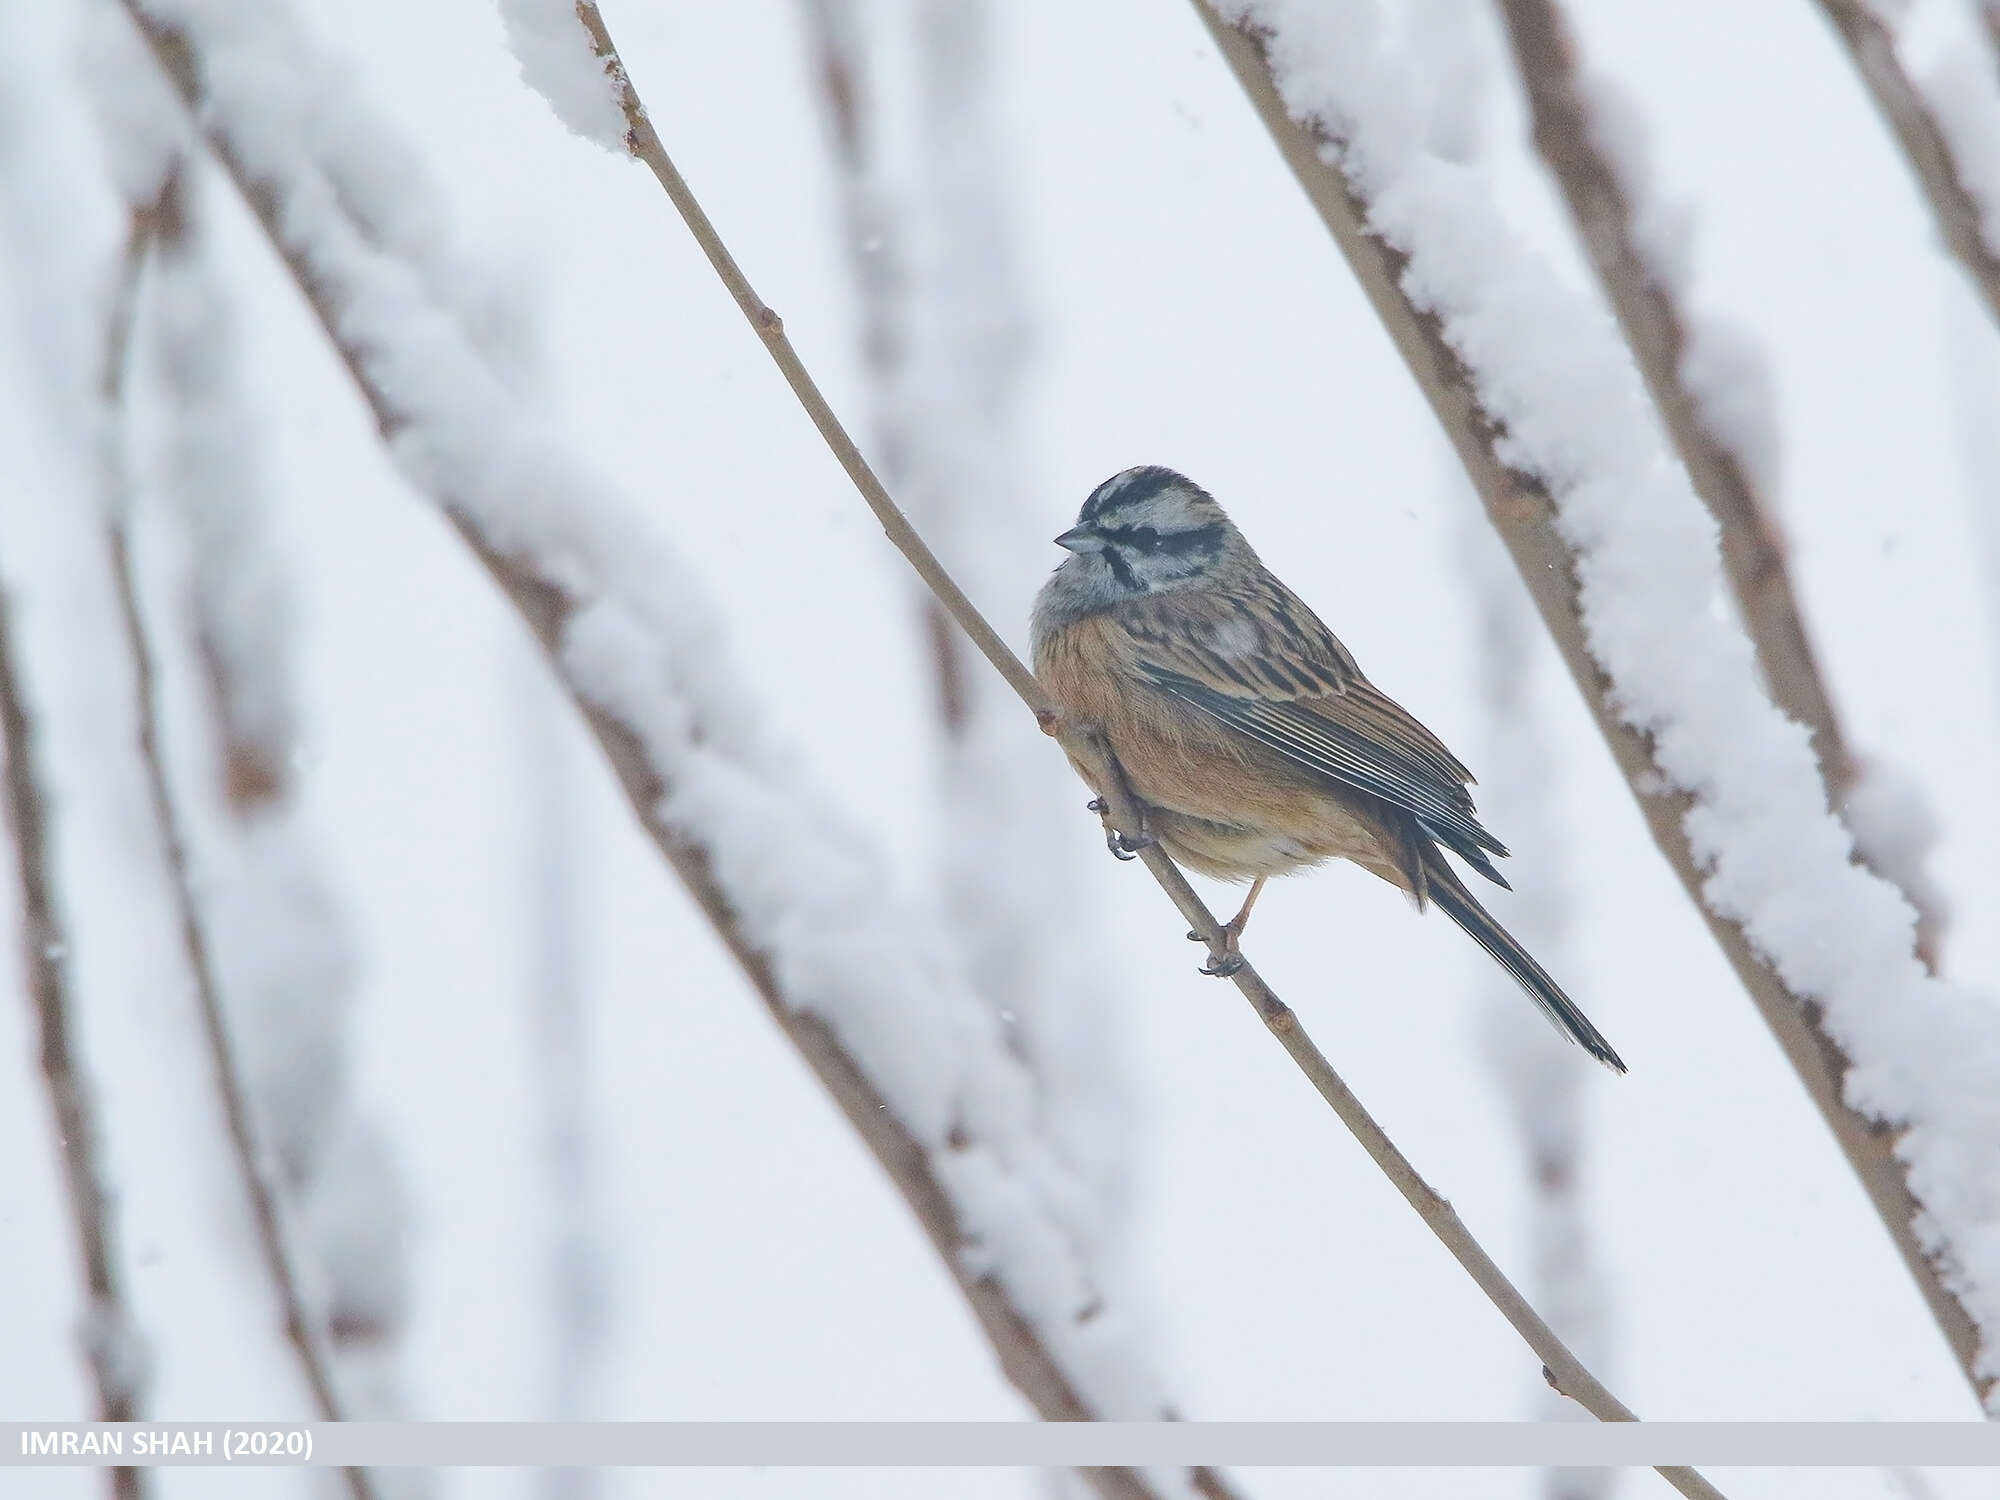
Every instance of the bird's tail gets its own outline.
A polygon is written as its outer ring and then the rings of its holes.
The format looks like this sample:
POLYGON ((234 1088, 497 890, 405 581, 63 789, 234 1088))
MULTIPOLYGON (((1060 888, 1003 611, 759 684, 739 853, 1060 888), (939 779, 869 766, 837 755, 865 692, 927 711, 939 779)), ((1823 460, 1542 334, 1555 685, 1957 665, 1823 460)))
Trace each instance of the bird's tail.
POLYGON ((1622 1075, 1628 1070, 1611 1045, 1533 957, 1478 903, 1438 851, 1432 847, 1423 861, 1428 895, 1527 991, 1559 1030, 1599 1060, 1622 1075))

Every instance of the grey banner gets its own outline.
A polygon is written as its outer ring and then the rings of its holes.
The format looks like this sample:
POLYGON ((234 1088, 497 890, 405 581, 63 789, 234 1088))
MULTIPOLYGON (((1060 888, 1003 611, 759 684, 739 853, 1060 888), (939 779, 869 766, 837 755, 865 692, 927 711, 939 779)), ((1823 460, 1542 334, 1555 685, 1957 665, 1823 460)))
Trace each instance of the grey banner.
POLYGON ((2000 1424, 1978 1423, 864 1423, 446 1423, 251 1424, 237 1423, 0 1423, 0 1465, 413 1465, 1018 1466, 1343 1465, 1500 1466, 2000 1466, 2000 1424))

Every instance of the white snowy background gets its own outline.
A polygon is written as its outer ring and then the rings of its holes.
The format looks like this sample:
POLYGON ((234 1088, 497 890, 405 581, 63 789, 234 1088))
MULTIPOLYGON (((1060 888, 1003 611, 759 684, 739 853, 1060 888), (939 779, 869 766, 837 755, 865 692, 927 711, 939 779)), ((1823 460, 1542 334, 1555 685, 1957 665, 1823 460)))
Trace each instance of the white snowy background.
MULTIPOLYGON (((659 860, 504 602, 430 506, 412 496, 255 223, 206 175, 279 544, 297 590, 298 777, 309 831, 352 945, 351 1089, 391 1149, 407 1205, 408 1315, 396 1383, 415 1418, 1009 1418, 1025 1413, 918 1229, 659 860), (589 1192, 551 1179, 545 969, 550 889, 562 884, 589 1192), (550 1261, 568 1243, 594 1268, 600 1331, 579 1356, 550 1261)), ((1655 848, 1552 650, 1522 633, 1548 788, 1510 795, 1499 768, 1533 768, 1486 704, 1480 616, 1497 549, 1381 328, 1188 7, 1017 0, 988 8, 1009 232, 1031 331, 1014 505, 1036 541, 1063 528, 1093 484, 1130 463, 1168 462, 1206 484, 1378 681, 1485 775, 1480 804, 1524 871, 1549 858, 1507 809, 1545 800, 1569 914, 1554 968, 1633 1068, 1618 1080, 1579 1055, 1583 1199, 1605 1313, 1591 1356, 1614 1391, 1647 1418, 1977 1419, 1978 1408, 1842 1158, 1655 848)), ((1904 164, 1814 6, 1600 3, 1573 8, 1584 50, 1647 120, 1659 183, 1694 213, 1693 294, 1763 346, 1777 395, 1778 488, 1797 583, 1852 742, 1914 781, 1941 825, 1932 870, 1951 903, 1944 972, 1999 994, 2000 468, 1993 459, 2000 339, 1940 249, 1904 164)), ((898 896, 932 902, 944 767, 925 640, 906 575, 648 176, 566 132, 522 81, 490 0, 308 0, 299 7, 374 104, 421 148, 462 249, 533 310, 537 401, 700 575, 752 698, 894 859, 898 896)), ((1137 1311, 1166 1391, 1189 1418, 1506 1419, 1544 1414, 1535 1362, 1336 1124, 1232 990, 1199 977, 1180 922, 1144 874, 1109 860, 1080 786, 1049 778, 1068 815, 1054 846, 1106 1017, 1085 1059, 1120 1105, 1120 1299, 1137 1311)), ((143 909, 156 856, 138 788, 113 779, 64 826, 66 893, 88 968, 82 1048, 104 1112, 131 1294, 151 1352, 153 1416, 305 1415, 219 1155, 171 930, 143 909)), ((1272 886, 1247 946, 1352 1085, 1504 1266, 1528 1278, 1530 1182, 1491 1036, 1498 1006, 1540 1028, 1526 997, 1497 991, 1469 942, 1344 866, 1272 886)), ((799 3, 612 4, 605 15, 668 147, 831 398, 859 433, 870 409, 831 161, 799 3)), ((29 1010, 0 1005, 0 1412, 81 1418, 93 1401, 74 1342, 78 1280, 29 1010)), ((1491 83, 1467 94, 1512 219, 1582 289, 1592 286, 1528 147, 1494 18, 1481 6, 1408 0, 1432 25, 1440 77, 1461 51, 1491 83)), ((1031 1474, 775 1471, 597 1474, 602 1496, 1030 1496, 1031 1474)), ((1541 1495, 1530 1471, 1271 1471, 1236 1475, 1249 1497, 1541 1495)), ((1982 1496, 1992 1475, 1819 1470, 1712 1474, 1734 1498, 1982 1496)), ((305 1494, 294 1475, 161 1471, 162 1496, 305 1494)), ((537 1475, 474 1470, 435 1476, 441 1498, 528 1495, 537 1475)), ((867 5, 891 92, 909 59, 906 6, 867 5)), ((80 1497, 102 1482, 82 1472, 13 1472, 9 1494, 80 1497)), ((1022 647, 1032 575, 976 601, 1022 647)), ((32 472, 4 496, 6 533, 42 547, 32 472)), ((65 5, 38 26, 52 70, 85 67, 65 5)), ((10 431, 41 398, 19 350, 0 369, 10 431)), ((890 181, 917 157, 891 138, 890 181)), ((1667 1493, 1639 1472, 1618 1493, 1667 1493)), ((96 710, 118 730, 116 683, 96 710)))

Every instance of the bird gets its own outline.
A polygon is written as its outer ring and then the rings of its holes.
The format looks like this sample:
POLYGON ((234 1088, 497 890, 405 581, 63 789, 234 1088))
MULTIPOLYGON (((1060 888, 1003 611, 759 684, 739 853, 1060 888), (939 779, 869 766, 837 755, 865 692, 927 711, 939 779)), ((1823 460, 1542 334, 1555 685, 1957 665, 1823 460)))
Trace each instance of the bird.
MULTIPOLYGON (((1093 489, 1072 527, 1053 540, 1068 553, 1033 601, 1031 639, 1035 674, 1061 716, 1100 735, 1140 810, 1142 828, 1107 833, 1122 858, 1155 842, 1179 864, 1223 881, 1253 882, 1241 910, 1224 926, 1225 952, 1203 971, 1224 976, 1241 968, 1238 942, 1267 879, 1337 858, 1346 859, 1404 891, 1420 908, 1436 904, 1522 986, 1561 1033, 1621 1075, 1627 1068, 1617 1052, 1549 974, 1481 905, 1444 854, 1448 850, 1481 876, 1509 888, 1492 860, 1509 852, 1478 820, 1469 791, 1473 776, 1435 735, 1367 679, 1351 654, 1305 603, 1270 571, 1212 495, 1174 469, 1149 465, 1125 469, 1093 489)), ((1098 795, 1091 808, 1110 817, 1098 771, 1071 752, 1071 764, 1098 795)))

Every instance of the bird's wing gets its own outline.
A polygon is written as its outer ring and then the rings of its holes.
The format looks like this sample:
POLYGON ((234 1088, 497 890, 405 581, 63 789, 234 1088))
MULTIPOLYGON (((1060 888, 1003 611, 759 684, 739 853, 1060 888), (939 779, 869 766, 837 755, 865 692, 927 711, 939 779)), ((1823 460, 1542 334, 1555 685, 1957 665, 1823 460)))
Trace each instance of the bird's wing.
POLYGON ((1196 608, 1189 595, 1153 596, 1123 607, 1139 674, 1152 684, 1322 777, 1368 794, 1415 816, 1423 828, 1487 877, 1506 885, 1486 855, 1508 852, 1477 820, 1467 788, 1471 774, 1429 730, 1365 679, 1349 653, 1303 603, 1272 578, 1247 589, 1201 594, 1196 608))

